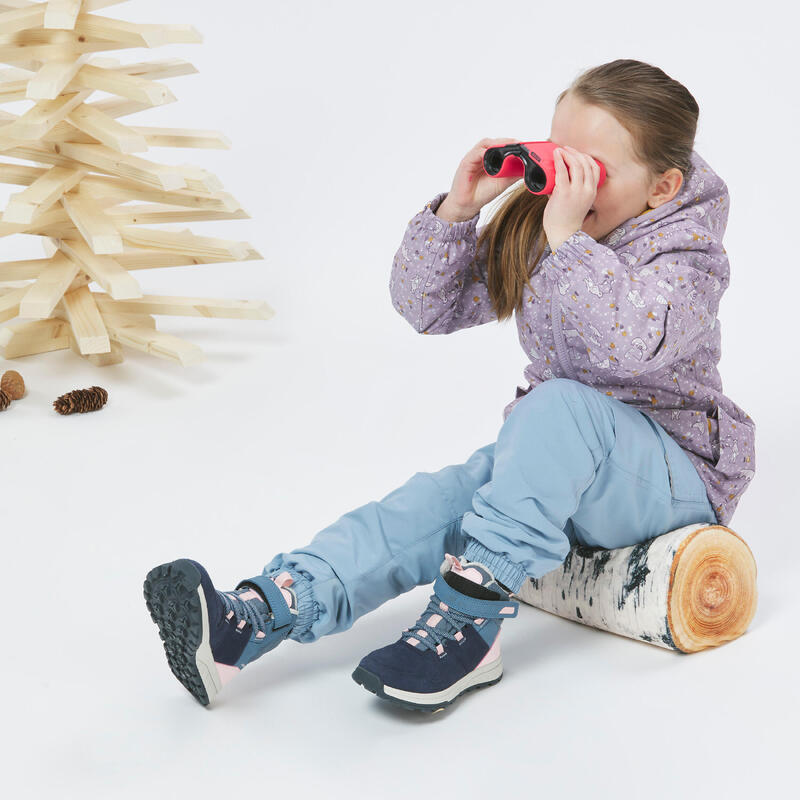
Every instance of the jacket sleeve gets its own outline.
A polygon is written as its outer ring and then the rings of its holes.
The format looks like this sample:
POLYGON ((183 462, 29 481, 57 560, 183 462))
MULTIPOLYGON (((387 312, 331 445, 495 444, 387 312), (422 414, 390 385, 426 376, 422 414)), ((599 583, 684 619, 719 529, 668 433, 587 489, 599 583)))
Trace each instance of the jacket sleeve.
POLYGON ((553 308, 553 314, 561 312, 561 323, 578 331, 577 346, 585 346, 593 364, 608 360, 609 375, 630 377, 654 372, 690 355, 702 344, 711 339, 722 294, 727 286, 729 271, 725 252, 711 254, 687 248, 661 252, 644 263, 631 257, 628 264, 613 251, 579 229, 543 260, 541 269, 557 285, 563 311, 553 308), (710 269, 703 269, 705 261, 710 269))
POLYGON ((434 213, 448 193, 444 192, 437 195, 409 221, 401 244, 394 257, 389 284, 391 299, 395 308, 419 334, 447 334, 465 328, 487 323, 498 319, 489 298, 486 282, 486 258, 482 255, 476 258, 477 239, 481 229, 477 225, 479 214, 467 221, 449 222, 436 217, 434 213))

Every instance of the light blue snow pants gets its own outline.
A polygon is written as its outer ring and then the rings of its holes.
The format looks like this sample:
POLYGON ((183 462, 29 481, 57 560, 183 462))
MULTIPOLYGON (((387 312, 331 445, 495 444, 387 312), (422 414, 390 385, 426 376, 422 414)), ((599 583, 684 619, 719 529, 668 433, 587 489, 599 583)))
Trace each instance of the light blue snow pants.
POLYGON ((271 577, 286 569, 294 576, 300 615, 289 637, 305 643, 350 628, 356 619, 412 587, 433 582, 447 552, 486 564, 505 587, 517 592, 527 576, 538 577, 558 567, 575 544, 607 548, 631 546, 691 523, 717 521, 700 476, 685 453, 660 425, 636 408, 572 379, 557 378, 540 383, 519 400, 501 427, 497 440, 475 451, 465 463, 447 466, 435 473, 419 472, 379 501, 373 501, 347 513, 315 535, 308 545, 275 556, 262 572, 271 577))

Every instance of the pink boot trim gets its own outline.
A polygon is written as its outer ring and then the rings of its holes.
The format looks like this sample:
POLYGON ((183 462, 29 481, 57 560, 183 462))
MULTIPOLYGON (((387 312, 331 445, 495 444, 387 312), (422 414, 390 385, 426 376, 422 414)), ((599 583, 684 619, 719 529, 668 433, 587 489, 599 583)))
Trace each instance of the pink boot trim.
POLYGON ((241 671, 238 667, 217 662, 215 662, 215 666, 217 669, 221 682, 223 686, 228 683, 231 679, 241 671))
POLYGON ((494 661, 499 658, 501 654, 500 649, 500 630, 498 633, 491 647, 484 657, 476 667, 477 668, 483 665, 494 661))

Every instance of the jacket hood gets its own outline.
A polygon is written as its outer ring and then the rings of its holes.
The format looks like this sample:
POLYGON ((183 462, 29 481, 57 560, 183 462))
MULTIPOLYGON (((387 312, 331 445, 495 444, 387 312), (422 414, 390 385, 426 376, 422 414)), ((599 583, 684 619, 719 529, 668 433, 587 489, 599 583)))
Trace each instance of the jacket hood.
POLYGON ((691 167, 675 197, 670 201, 626 221, 598 241, 616 250, 633 240, 651 234, 668 224, 678 229, 696 230, 701 227, 719 249, 727 224, 729 208, 729 197, 727 185, 694 149, 691 154, 691 167))

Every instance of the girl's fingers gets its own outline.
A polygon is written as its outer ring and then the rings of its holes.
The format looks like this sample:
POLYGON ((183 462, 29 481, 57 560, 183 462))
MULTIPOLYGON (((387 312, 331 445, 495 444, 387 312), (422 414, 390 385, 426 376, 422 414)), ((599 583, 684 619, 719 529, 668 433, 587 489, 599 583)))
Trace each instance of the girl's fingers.
POLYGON ((570 154, 580 161, 585 165, 594 160, 588 155, 569 146, 563 145, 564 149, 570 154))
POLYGON ((554 150, 554 163, 556 174, 557 184, 570 185, 574 188, 582 187, 587 195, 591 194, 596 195, 599 178, 599 166, 590 156, 566 147, 561 147, 554 150))
POLYGON ((596 161, 592 157, 587 157, 587 168, 586 172, 587 186, 589 190, 595 191, 597 188, 599 180, 599 167, 596 161))
POLYGON ((576 183, 578 182, 585 183, 585 179, 583 166, 583 162, 573 153, 567 150, 565 150, 563 154, 566 162, 567 162, 570 169, 570 181, 576 183))
POLYGON ((584 169, 584 184, 587 188, 595 189, 599 181, 599 167, 595 159, 587 154, 584 154, 568 146, 564 146, 579 162, 584 169))
POLYGON ((587 191, 591 192, 595 187, 597 182, 594 170, 592 166, 594 162, 592 158, 586 155, 585 160, 586 169, 585 170, 585 184, 587 191))
POLYGON ((556 176, 556 182, 560 184, 561 183, 568 182, 568 176, 566 173, 566 167, 563 159, 563 155, 561 151, 555 149, 554 153, 555 157, 554 160, 554 164, 556 176))

